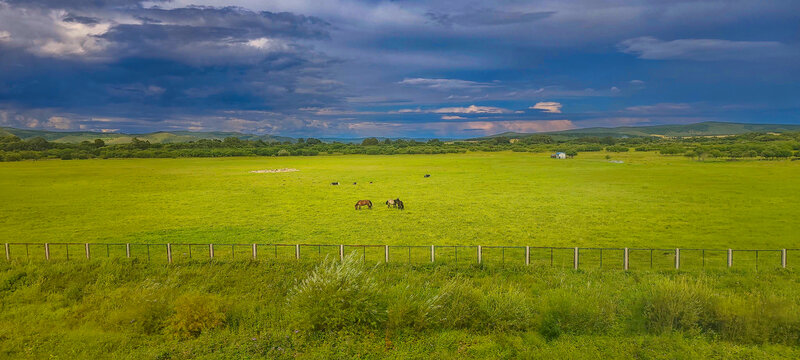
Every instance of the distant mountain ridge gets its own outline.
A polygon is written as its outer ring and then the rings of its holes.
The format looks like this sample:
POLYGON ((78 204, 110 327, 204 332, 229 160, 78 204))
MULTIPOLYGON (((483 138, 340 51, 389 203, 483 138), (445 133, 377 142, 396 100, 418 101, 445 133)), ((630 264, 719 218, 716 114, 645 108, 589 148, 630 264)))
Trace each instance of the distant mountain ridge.
POLYGON ((529 133, 508 132, 475 139, 477 140, 503 136, 511 138, 518 138, 535 135, 548 135, 556 137, 570 138, 591 136, 602 137, 631 137, 654 136, 677 137, 706 136, 736 135, 751 132, 773 132, 778 133, 790 131, 800 131, 800 125, 778 124, 757 124, 722 122, 703 122, 694 124, 678 125, 630 126, 608 128, 604 127, 585 128, 551 132, 529 133))
POLYGON ((262 140, 266 142, 285 141, 293 141, 293 138, 273 135, 262 135, 246 134, 235 132, 203 132, 175 131, 169 132, 163 131, 140 134, 108 133, 84 131, 72 132, 20 129, 0 127, 0 136, 7 135, 14 135, 20 137, 22 140, 37 137, 41 137, 51 142, 72 143, 77 143, 83 141, 92 141, 95 139, 101 139, 108 144, 122 144, 131 142, 134 137, 142 140, 146 140, 152 143, 174 143, 194 141, 202 139, 217 139, 221 140, 227 137, 235 137, 244 140, 262 140))

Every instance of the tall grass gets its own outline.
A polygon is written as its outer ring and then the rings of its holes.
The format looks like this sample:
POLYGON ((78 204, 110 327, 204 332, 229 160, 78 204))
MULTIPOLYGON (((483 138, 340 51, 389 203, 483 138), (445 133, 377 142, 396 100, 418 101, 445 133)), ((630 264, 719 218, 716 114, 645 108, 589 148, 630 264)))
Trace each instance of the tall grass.
POLYGON ((277 358, 428 357, 536 357, 541 350, 553 356, 572 358, 600 352, 607 357, 652 357, 690 354, 694 357, 720 357, 719 349, 748 358, 800 357, 800 291, 798 274, 788 271, 736 272, 581 272, 537 267, 506 269, 496 267, 368 265, 353 254, 341 262, 333 258, 320 265, 241 261, 201 262, 164 266, 122 259, 112 260, 0 264, 0 358, 75 357, 187 358, 198 357, 277 358))

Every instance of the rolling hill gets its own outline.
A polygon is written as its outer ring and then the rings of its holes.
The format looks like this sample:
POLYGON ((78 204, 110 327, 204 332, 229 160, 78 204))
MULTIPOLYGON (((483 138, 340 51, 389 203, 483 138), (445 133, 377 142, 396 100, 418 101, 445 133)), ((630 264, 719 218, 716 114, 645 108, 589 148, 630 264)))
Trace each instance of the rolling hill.
POLYGON ((27 139, 35 137, 41 137, 53 142, 70 143, 75 143, 88 140, 100 139, 104 140, 107 144, 118 144, 129 143, 135 137, 141 140, 146 140, 152 143, 173 143, 195 141, 202 139, 223 139, 227 137, 235 137, 244 140, 262 140, 266 142, 282 141, 292 141, 292 138, 272 135, 262 135, 246 134, 235 132, 192 132, 186 131, 164 132, 157 132, 141 134, 107 133, 82 131, 80 132, 68 132, 37 130, 6 128, 0 128, 0 136, 9 135, 14 135, 23 139, 27 139))
POLYGON ((703 122, 693 124, 679 125, 633 126, 608 128, 604 127, 586 128, 552 132, 532 133, 524 133, 508 132, 489 136, 477 139, 492 138, 502 136, 513 138, 517 138, 529 136, 536 134, 544 134, 556 137, 570 138, 591 136, 602 137, 608 136, 615 137, 630 137, 653 136, 680 137, 734 135, 752 132, 773 132, 777 133, 791 131, 800 131, 800 125, 774 124, 755 124, 720 122, 703 122))

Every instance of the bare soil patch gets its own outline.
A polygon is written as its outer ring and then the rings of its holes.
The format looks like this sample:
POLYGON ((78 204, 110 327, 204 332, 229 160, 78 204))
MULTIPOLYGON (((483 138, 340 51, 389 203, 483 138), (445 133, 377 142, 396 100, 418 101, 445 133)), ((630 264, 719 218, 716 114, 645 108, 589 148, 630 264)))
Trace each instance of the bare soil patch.
POLYGON ((276 173, 295 172, 300 170, 293 168, 282 168, 280 169, 272 169, 258 170, 250 171, 250 173, 276 173))

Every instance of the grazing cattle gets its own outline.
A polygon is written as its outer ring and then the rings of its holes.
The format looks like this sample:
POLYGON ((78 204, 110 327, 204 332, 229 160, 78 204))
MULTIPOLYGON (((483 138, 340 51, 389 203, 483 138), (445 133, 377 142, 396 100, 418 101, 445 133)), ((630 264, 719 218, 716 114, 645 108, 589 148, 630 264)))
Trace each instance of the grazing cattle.
POLYGON ((399 199, 395 199, 394 202, 397 208, 401 210, 404 210, 404 203, 398 198, 399 199))
POLYGON ((355 205, 355 209, 358 210, 362 208, 360 207, 366 206, 370 209, 371 209, 373 204, 372 203, 370 200, 359 200, 355 205))
POLYGON ((358 183, 354 182, 353 185, 356 185, 358 183))
POLYGON ((387 209, 389 207, 397 207, 396 200, 389 199, 391 200, 388 200, 384 203, 387 205, 387 209))
POLYGON ((339 182, 332 182, 331 185, 339 185, 339 182))
POLYGON ((432 175, 429 174, 426 174, 425 173, 424 178, 428 178, 432 175))

